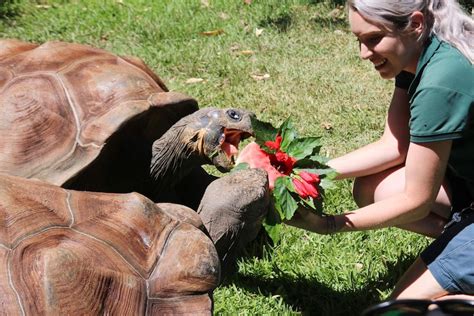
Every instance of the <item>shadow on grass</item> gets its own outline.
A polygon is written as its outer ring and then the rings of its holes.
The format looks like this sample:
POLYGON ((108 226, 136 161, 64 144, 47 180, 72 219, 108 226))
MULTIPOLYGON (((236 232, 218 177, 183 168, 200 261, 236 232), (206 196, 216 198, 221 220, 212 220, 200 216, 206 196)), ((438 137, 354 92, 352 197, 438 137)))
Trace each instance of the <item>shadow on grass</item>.
POLYGON ((405 270, 407 270, 411 263, 415 260, 415 256, 404 256, 398 260, 395 264, 388 265, 387 270, 388 272, 377 280, 370 281, 366 283, 364 288, 345 291, 337 291, 321 283, 314 279, 296 278, 287 274, 283 271, 279 271, 277 277, 271 279, 267 279, 256 277, 249 277, 237 273, 228 277, 223 281, 223 285, 231 284, 257 294, 269 297, 277 296, 282 298, 285 303, 304 315, 326 315, 330 316, 345 315, 360 315, 364 309, 379 302, 379 291, 387 291, 392 289, 405 270))
MULTIPOLYGON (((316 26, 333 28, 336 27, 343 27, 347 26, 347 22, 345 16, 345 10, 344 8, 345 0, 337 1, 339 0, 329 1, 328 5, 334 8, 334 10, 327 12, 318 12, 310 19, 316 26)), ((259 27, 268 27, 273 28, 280 32, 286 32, 293 25, 294 21, 293 13, 289 12, 282 12, 282 13, 272 16, 267 17, 259 22, 259 27)), ((316 5, 326 1, 320 0, 309 0, 307 5, 316 5)))
POLYGON ((346 1, 347 0, 329 0, 331 1, 325 0, 308 0, 308 4, 316 5, 321 3, 326 2, 333 6, 341 6, 345 5, 346 1))
POLYGON ((293 19, 290 13, 283 13, 275 17, 268 17, 260 22, 259 25, 261 27, 270 27, 274 28, 280 32, 285 32, 289 29, 293 22, 293 19))
POLYGON ((18 15, 20 14, 20 7, 16 0, 0 0, 0 20, 2 19, 6 19, 13 18, 18 15))

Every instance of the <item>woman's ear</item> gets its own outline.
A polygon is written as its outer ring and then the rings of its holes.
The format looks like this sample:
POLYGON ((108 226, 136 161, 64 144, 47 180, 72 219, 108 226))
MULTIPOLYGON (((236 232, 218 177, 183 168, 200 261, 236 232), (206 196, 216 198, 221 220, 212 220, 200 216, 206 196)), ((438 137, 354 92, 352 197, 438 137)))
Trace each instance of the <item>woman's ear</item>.
POLYGON ((424 20, 425 18, 422 12, 418 11, 416 11, 412 13, 410 20, 410 25, 412 32, 414 32, 419 36, 423 33, 424 27, 424 20))

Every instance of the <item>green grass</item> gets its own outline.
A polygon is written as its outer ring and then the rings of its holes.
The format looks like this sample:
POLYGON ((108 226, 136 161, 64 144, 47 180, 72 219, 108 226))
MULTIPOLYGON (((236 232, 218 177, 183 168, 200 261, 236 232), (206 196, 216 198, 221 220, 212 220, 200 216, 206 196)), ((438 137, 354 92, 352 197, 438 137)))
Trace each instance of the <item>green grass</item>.
MULTIPOLYGON (((341 1, 293 0, 254 0, 251 5, 245 5, 243 0, 209 0, 207 7, 201 0, 33 1, 6 1, 0 8, 0 36, 38 42, 53 40, 73 41, 103 48, 122 55, 134 55, 143 59, 166 83, 170 89, 186 93, 196 98, 201 106, 240 107, 251 109, 262 119, 278 124, 291 114, 300 134, 322 136, 324 154, 333 157, 347 152, 376 139, 381 135, 393 82, 381 80, 369 64, 359 60, 356 42, 348 30, 343 13, 335 18, 328 15, 341 1), (202 31, 224 30, 219 36, 203 36, 202 31), (256 80, 251 76, 269 74, 267 80, 256 80), (186 83, 189 78, 203 78, 201 83, 186 83), (251 56, 241 53, 251 49, 251 56), (257 37, 256 29, 264 31, 257 37)), ((393 288, 396 281, 429 241, 425 238, 396 229, 392 229, 323 236, 284 226, 282 243, 273 249, 260 249, 258 242, 248 249, 247 254, 239 260, 237 272, 226 280, 214 293, 216 314, 263 315, 277 314, 356 315, 368 306, 385 298, 393 288)), ((337 213, 356 208, 351 196, 351 181, 339 181, 336 190, 328 192, 325 205, 327 213, 337 213)))

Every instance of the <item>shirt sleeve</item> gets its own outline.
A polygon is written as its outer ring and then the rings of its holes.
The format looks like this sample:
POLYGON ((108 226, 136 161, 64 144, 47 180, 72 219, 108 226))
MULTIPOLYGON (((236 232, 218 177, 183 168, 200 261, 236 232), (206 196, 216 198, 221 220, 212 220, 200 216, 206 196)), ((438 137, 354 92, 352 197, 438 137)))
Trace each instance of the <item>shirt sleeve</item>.
POLYGON ((474 108, 474 99, 469 95, 443 87, 427 87, 417 92, 412 98, 410 106, 410 140, 413 142, 426 142, 446 140, 451 140, 461 138, 463 133, 469 128, 472 113, 469 109, 474 108))
POLYGON ((403 71, 395 77, 395 85, 396 87, 401 88, 405 90, 408 90, 415 76, 415 75, 405 71, 403 71))

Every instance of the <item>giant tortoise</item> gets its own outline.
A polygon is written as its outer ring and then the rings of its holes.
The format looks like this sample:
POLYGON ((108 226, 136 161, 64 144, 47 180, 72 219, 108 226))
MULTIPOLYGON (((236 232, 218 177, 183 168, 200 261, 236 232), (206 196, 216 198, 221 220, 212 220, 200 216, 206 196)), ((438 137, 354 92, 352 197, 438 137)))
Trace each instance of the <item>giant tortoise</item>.
POLYGON ((198 108, 196 101, 186 95, 169 91, 163 82, 139 58, 120 57, 100 49, 78 44, 51 42, 40 45, 4 39, 0 44, 0 260, 3 268, 0 277, 0 305, 13 314, 63 313, 76 314, 152 314, 168 312, 207 313, 213 308, 210 294, 219 281, 219 260, 224 264, 248 241, 255 237, 269 202, 266 172, 254 169, 237 172, 218 178, 208 175, 200 166, 212 163, 222 171, 230 170, 240 140, 252 134, 249 112, 239 109, 198 108), (81 304, 76 299, 80 292, 87 298, 81 304))

